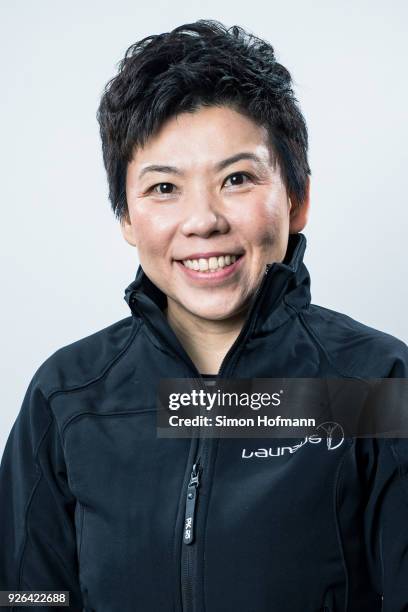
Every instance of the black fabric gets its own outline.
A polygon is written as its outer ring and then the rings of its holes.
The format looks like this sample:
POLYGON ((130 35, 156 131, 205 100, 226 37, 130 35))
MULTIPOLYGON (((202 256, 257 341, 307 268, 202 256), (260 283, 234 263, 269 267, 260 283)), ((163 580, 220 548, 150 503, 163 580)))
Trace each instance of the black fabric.
MULTIPOLYGON (((192 438, 158 438, 156 427, 156 394, 160 379, 201 376, 162 313, 167 299, 139 267, 135 280, 125 290, 130 316, 54 352, 35 372, 6 445, 0 468, 0 589, 70 590, 71 610, 106 612, 340 612, 394 612, 408 610, 408 453, 406 440, 346 439, 340 447, 330 451, 323 440, 316 444, 307 439, 293 449, 293 440, 192 438), (189 486, 194 464, 200 466, 192 544, 183 543, 189 486)), ((408 377, 408 348, 398 339, 364 325, 347 316, 311 303, 310 277, 303 260, 307 240, 301 233, 291 236, 285 261, 268 266, 241 332, 216 376, 223 378, 323 377, 408 377)))

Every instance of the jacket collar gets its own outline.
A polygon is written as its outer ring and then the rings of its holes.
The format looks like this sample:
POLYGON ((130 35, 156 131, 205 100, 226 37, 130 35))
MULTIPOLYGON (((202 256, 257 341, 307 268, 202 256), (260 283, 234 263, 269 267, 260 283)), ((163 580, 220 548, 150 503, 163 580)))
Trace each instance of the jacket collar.
MULTIPOLYGON (((256 336, 271 331, 282 324, 294 311, 298 311, 308 306, 310 302, 310 277, 303 260, 306 247, 306 238, 302 233, 289 235, 288 248, 283 262, 277 262, 267 265, 263 279, 254 296, 247 318, 246 324, 250 329, 250 334, 256 336)), ((180 345, 163 312, 167 302, 167 297, 148 277, 139 264, 135 279, 126 289, 124 298, 135 316, 142 317, 156 336, 161 337, 168 343, 177 345, 180 350, 180 345)))

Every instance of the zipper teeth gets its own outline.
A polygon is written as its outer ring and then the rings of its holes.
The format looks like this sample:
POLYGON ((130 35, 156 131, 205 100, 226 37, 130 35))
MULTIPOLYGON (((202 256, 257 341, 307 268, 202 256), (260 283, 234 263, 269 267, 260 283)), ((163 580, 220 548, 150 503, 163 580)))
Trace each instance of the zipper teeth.
POLYGON ((184 567, 185 571, 183 585, 184 597, 183 608, 186 612, 193 609, 193 568, 191 547, 184 547, 185 551, 185 565, 184 567))
POLYGON ((217 377, 222 377, 226 368, 226 365, 234 352, 241 342, 242 339, 253 326, 256 319, 250 320, 253 318, 253 314, 259 310, 261 301, 260 296, 266 285, 266 281, 273 264, 267 264, 262 281, 260 285, 254 294, 253 301, 244 324, 237 338, 224 357, 218 372, 217 377))
MULTIPOLYGON (((184 551, 185 558, 185 562, 183 575, 184 579, 183 583, 184 587, 185 598, 184 602, 186 609, 184 612, 188 612, 194 609, 193 597, 194 597, 193 587, 195 578, 193 574, 193 557, 195 563, 195 558, 196 548, 192 548, 194 543, 190 546, 183 546, 182 550, 184 551)), ((260 303, 257 299, 263 290, 266 284, 266 279, 270 269, 272 266, 267 267, 261 284, 255 294, 253 303, 248 314, 247 319, 236 340, 225 356, 221 364, 217 377, 222 376, 225 365, 233 354, 243 338, 251 328, 251 318, 253 313, 259 309, 260 303)), ((204 465, 205 443, 202 438, 198 435, 199 442, 196 456, 190 476, 189 486, 191 481, 191 475, 195 464, 198 468, 197 473, 200 477, 200 467, 204 465)), ((205 385, 204 379, 198 371, 199 377, 197 383, 205 385)), ((196 493, 198 495, 198 486, 196 493)), ((196 525, 193 526, 196 530, 196 525)))
MULTIPOLYGON (((183 606, 183 612, 190 612, 194 610, 194 583, 195 577, 192 570, 195 564, 196 548, 197 544, 196 540, 190 545, 184 545, 184 541, 182 541, 182 555, 184 555, 183 574, 182 572, 184 597, 183 606)), ((272 265, 268 265, 261 283, 256 292, 245 323, 234 343, 230 348, 223 360, 216 378, 221 377, 226 365, 241 342, 242 338, 247 334, 252 327, 251 321, 252 315, 260 308, 260 299, 258 299, 266 284, 267 277, 272 265)), ((205 450, 205 441, 200 437, 200 431, 197 437, 198 441, 198 447, 196 456, 190 474, 189 486, 194 465, 203 466, 205 463, 204 455, 206 455, 205 450)), ((205 380, 195 367, 195 371, 198 376, 193 376, 199 385, 206 387, 205 380)))

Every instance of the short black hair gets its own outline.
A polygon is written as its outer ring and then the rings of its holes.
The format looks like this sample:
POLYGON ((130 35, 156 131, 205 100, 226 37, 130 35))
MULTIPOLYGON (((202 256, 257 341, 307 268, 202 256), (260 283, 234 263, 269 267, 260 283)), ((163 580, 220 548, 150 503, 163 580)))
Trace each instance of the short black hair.
POLYGON ((311 173, 307 159, 308 141, 307 127, 292 88, 292 79, 288 70, 276 61, 273 46, 237 25, 228 28, 217 20, 201 19, 195 22, 179 26, 169 32, 148 36, 130 46, 118 66, 118 72, 105 86, 97 113, 102 143, 103 158, 109 185, 109 197, 113 211, 119 220, 128 215, 126 196, 126 170, 136 147, 143 147, 147 140, 159 130, 166 120, 182 112, 193 112, 203 106, 228 106, 244 114, 259 125, 266 127, 269 137, 269 144, 279 165, 287 192, 296 206, 303 202, 306 195, 307 177, 311 173))

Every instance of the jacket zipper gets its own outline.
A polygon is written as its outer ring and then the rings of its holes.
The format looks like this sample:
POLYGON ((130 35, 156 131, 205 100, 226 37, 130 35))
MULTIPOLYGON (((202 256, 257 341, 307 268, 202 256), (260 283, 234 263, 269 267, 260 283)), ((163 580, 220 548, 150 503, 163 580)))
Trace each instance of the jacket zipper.
POLYGON ((184 536, 183 540, 185 544, 191 544, 194 540, 194 525, 196 501, 197 499, 201 467, 199 461, 201 460, 198 458, 197 462, 193 464, 191 475, 187 490, 185 510, 184 536))
MULTIPOLYGON (((182 608, 183 612, 195 612, 195 601, 194 592, 197 582, 196 576, 197 560, 197 540, 195 532, 195 526, 197 511, 197 503, 199 495, 199 487, 202 482, 202 474, 205 463, 204 455, 206 440, 199 436, 197 453, 192 466, 185 499, 183 534, 181 557, 181 578, 182 608)), ((274 264, 267 264, 261 283, 255 293, 245 322, 239 334, 223 359, 216 378, 224 377, 233 355, 242 344, 243 339, 248 335, 255 324, 256 314, 259 309, 269 273, 274 264)), ((190 369, 193 365, 194 378, 200 381, 205 381, 191 361, 190 369)), ((154 334, 154 329, 145 317, 142 317, 151 328, 154 334)), ((143 316, 140 310, 139 314, 143 316)))
MULTIPOLYGON (((182 608, 183 612, 195 612, 194 595, 194 591, 196 583, 197 553, 195 530, 195 524, 199 491, 199 486, 202 481, 202 465, 204 462, 200 455, 200 447, 204 450, 205 439, 198 437, 199 441, 199 447, 192 468, 186 494, 185 505, 185 517, 181 558, 182 568, 181 578, 182 588, 182 608)), ((252 315, 260 308, 261 296, 266 285, 266 281, 271 265, 268 265, 261 283, 254 295, 252 304, 246 321, 235 341, 223 359, 216 378, 225 376, 226 367, 230 363, 231 357, 241 344, 244 337, 249 333, 255 322, 252 315)), ((200 376, 201 381, 205 379, 200 376)))
POLYGON ((206 439, 198 436, 198 447, 195 460, 192 467, 186 493, 185 504, 183 535, 181 555, 181 584, 182 606, 183 612, 193 612, 195 609, 195 591, 197 580, 196 574, 197 562, 197 540, 196 531, 197 503, 199 495, 199 488, 201 484, 204 465, 206 464, 206 439))
POLYGON ((260 308, 262 293, 263 295, 267 282, 267 278, 269 274, 270 270, 273 266, 273 264, 267 264, 262 280, 253 297, 253 300, 248 313, 246 321, 241 329, 237 338, 224 357, 216 378, 225 377, 225 372, 233 354, 242 343, 242 339, 247 336, 255 324, 255 317, 253 316, 260 308))

